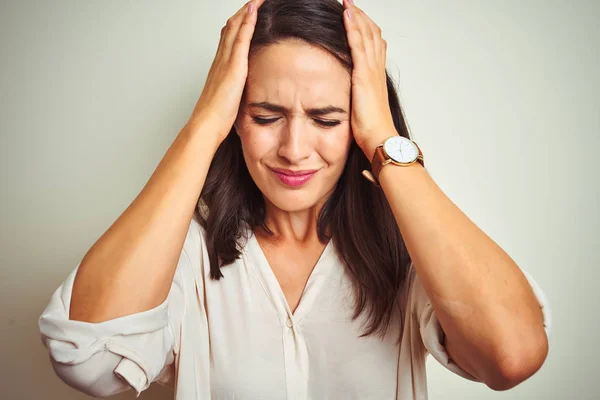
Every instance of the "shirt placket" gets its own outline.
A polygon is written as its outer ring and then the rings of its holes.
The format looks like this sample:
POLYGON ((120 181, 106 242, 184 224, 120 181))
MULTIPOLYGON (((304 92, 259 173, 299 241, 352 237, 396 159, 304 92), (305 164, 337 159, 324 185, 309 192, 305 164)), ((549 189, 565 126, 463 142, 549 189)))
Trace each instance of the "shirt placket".
POLYGON ((308 375, 308 367, 307 362, 308 358, 308 354, 305 341, 302 335, 299 323, 295 320, 294 316, 288 314, 282 325, 285 366, 287 390, 287 400, 304 400, 308 399, 307 387, 308 375))

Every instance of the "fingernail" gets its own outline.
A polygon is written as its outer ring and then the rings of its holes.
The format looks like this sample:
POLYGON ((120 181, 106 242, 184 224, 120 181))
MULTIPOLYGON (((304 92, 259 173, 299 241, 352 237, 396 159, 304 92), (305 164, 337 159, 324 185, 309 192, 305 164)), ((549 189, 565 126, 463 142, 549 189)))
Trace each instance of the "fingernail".
POLYGON ((252 1, 251 0, 248 4, 248 13, 252 13, 254 9, 254 6, 252 1))
POLYGON ((346 9, 346 13, 348 18, 351 19, 352 19, 352 13, 350 9, 346 9))
POLYGON ((353 0, 347 0, 350 5, 354 6, 355 5, 353 0))

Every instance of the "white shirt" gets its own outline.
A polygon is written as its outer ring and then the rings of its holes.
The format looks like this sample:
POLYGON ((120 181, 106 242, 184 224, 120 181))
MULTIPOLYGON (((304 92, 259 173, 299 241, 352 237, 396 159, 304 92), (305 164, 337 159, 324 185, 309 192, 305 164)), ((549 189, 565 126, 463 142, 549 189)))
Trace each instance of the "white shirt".
MULTIPOLYGON (((383 340, 376 336, 360 337, 363 316, 352 322, 353 293, 351 281, 330 240, 310 276, 298 306, 292 316, 282 290, 255 237, 251 235, 243 248, 241 257, 232 264, 221 269, 224 278, 219 281, 209 279, 209 264, 204 237, 205 231, 192 219, 167 299, 154 309, 99 323, 90 323, 69 320, 69 309, 76 268, 54 294, 39 321, 43 342, 47 346, 56 372, 64 381, 77 389, 94 396, 107 396, 132 388, 139 394, 153 382, 175 384, 176 400, 225 399, 247 400, 352 399, 427 399, 425 359, 429 353, 446 368, 467 379, 477 380, 450 360, 443 343, 443 331, 415 269, 411 268, 407 288, 401 300, 406 306, 404 332, 399 346, 400 325, 396 322, 383 340)), ((542 291, 529 275, 525 274, 540 303, 547 333, 550 328, 550 309, 542 291)))

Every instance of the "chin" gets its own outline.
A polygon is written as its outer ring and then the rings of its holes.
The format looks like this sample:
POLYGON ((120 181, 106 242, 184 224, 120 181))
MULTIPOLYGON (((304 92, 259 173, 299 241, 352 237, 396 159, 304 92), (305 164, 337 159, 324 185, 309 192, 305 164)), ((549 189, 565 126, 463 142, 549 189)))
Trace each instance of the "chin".
POLYGON ((307 210, 317 205, 324 196, 314 192, 315 191, 296 190, 292 190, 275 188, 271 188, 267 193, 263 193, 265 199, 271 203, 277 208, 283 211, 290 212, 295 212, 307 210))

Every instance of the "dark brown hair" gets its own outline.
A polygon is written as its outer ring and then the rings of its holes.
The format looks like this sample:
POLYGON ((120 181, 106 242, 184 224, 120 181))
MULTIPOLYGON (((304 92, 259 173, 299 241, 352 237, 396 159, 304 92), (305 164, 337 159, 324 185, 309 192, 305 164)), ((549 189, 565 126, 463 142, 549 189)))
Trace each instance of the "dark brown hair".
MULTIPOLYGON (((366 316, 363 335, 377 334, 383 337, 398 310, 399 298, 405 288, 406 275, 411 261, 390 207, 382 191, 361 176, 362 169, 370 169, 370 162, 353 140, 350 147, 347 163, 334 191, 321 210, 318 219, 318 236, 324 244, 330 237, 352 278, 356 294, 354 319, 364 312, 366 316)), ((263 196, 249 174, 243 156, 240 140, 233 127, 217 151, 210 167, 195 216, 206 231, 207 248, 210 262, 210 275, 213 280, 223 277, 220 268, 232 263, 240 256, 244 232, 242 227, 245 223, 253 230, 258 227, 269 233, 271 232, 265 224, 265 208, 263 196)), ((287 39, 300 40, 328 51, 351 73, 353 66, 343 20, 343 6, 336 0, 266 0, 259 10, 257 23, 251 44, 250 57, 259 50, 287 39)), ((392 79, 386 72, 389 104, 395 127, 400 135, 409 138, 409 133, 392 79)))

